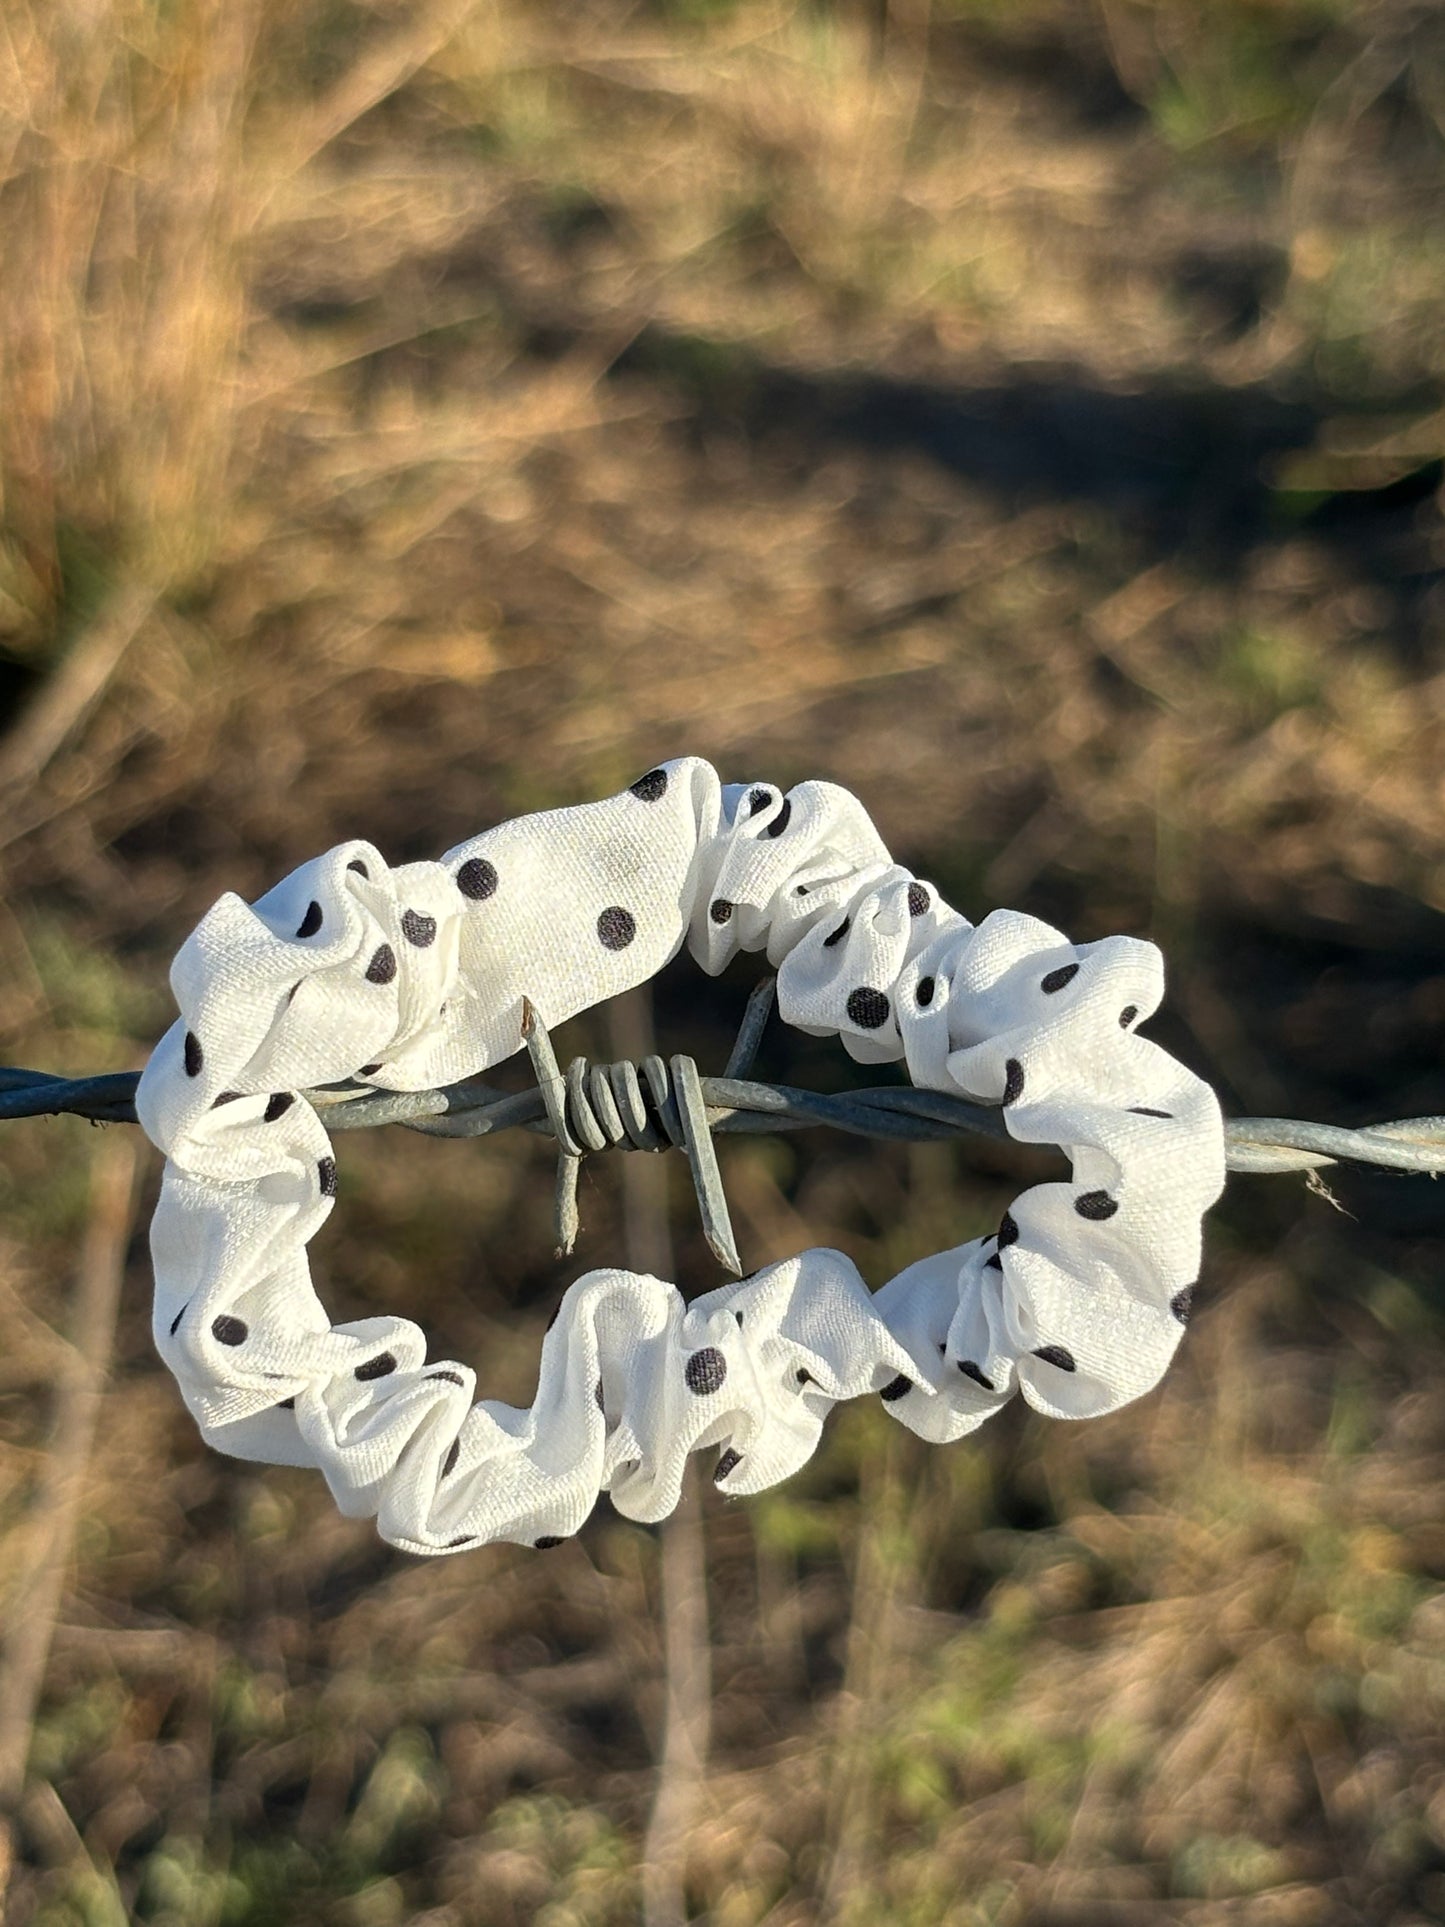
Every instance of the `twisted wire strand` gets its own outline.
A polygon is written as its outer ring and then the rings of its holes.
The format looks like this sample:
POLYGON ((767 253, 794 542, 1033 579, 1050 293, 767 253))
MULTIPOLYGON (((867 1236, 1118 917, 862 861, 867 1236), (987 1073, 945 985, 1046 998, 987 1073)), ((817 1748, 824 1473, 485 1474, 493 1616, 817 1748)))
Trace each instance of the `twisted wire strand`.
MULTIPOLYGON (((970 1134, 1011 1142, 999 1107, 911 1087, 884 1087, 830 1095, 746 1078, 772 1002, 771 978, 755 991, 724 1077, 703 1077, 687 1054, 597 1065, 579 1056, 562 1072, 545 1025, 529 1004, 524 1011, 524 1038, 537 1082, 532 1090, 507 1094, 475 1078, 438 1090, 390 1093, 350 1084, 305 1092, 331 1134, 394 1123, 427 1135, 472 1138, 520 1127, 555 1140, 558 1152, 554 1206, 555 1247, 558 1258, 572 1254, 579 1234, 578 1182, 582 1158, 606 1150, 683 1150, 689 1164, 705 1240, 719 1264, 736 1278, 744 1275, 714 1142, 714 1134, 767 1133, 826 1125, 860 1136, 907 1141, 947 1140, 970 1134)), ((1300 1172, 1345 1163, 1434 1176, 1445 1169, 1445 1117, 1435 1116, 1350 1128, 1286 1119, 1237 1119, 1225 1123, 1226 1169, 1255 1175, 1300 1172)), ((72 1079, 0 1067, 0 1118, 73 1113, 100 1122, 135 1121, 135 1073, 72 1079)))
MULTIPOLYGON (((767 1133, 826 1124, 862 1136, 920 1141, 976 1134, 1011 1142, 998 1107, 902 1086, 827 1094, 733 1076, 698 1076, 709 1133, 767 1133)), ((1343 1162, 1435 1176, 1445 1170, 1445 1116, 1435 1115, 1348 1128, 1292 1119, 1246 1117, 1226 1122, 1227 1169, 1238 1173, 1267 1174, 1312 1170, 1343 1162)), ((479 1136, 519 1127, 543 1136, 556 1136, 542 1088, 512 1094, 470 1078, 441 1089, 394 1093, 347 1085, 304 1092, 331 1133, 394 1124, 436 1136, 479 1136)), ((563 1081, 571 1111, 571 1127, 594 1131, 603 1141, 578 1140, 575 1155, 605 1148, 686 1148, 679 1114, 666 1100, 675 1087, 661 1058, 637 1064, 591 1065, 579 1058, 563 1081), (648 1125, 633 1130, 634 1105, 645 1109, 648 1125), (607 1098, 615 1100, 621 1131, 614 1128, 607 1098), (654 1080, 660 1076, 665 1089, 659 1101, 654 1080)), ((70 1113, 99 1122, 135 1122, 136 1072, 69 1079, 30 1069, 0 1067, 0 1121, 70 1113)), ((692 1058, 672 1059, 693 1067, 692 1058)))

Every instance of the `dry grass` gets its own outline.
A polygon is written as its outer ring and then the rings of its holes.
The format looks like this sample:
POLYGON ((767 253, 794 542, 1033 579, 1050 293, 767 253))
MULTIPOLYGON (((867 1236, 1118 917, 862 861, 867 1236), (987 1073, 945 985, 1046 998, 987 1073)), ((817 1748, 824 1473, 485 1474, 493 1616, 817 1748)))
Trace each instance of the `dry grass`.
MULTIPOLYGON (((1441 1110, 1444 663, 1439 652, 1445 34, 1405 0, 1082 0, 391 4, 75 0, 11 7, 0 34, 0 704, 0 1057, 66 1069, 136 1063, 165 1020, 164 961, 201 909, 349 833, 421 856, 504 814, 602 791, 682 747, 759 776, 834 775, 866 797, 889 841, 972 913, 1011 901, 1088 936, 1125 927, 1168 946, 1173 992, 1158 1030, 1241 1108, 1351 1119, 1441 1110)), ((958 1451, 918 1451, 876 1412, 841 1413, 820 1461, 784 1492, 732 1509, 706 1494, 714 1740, 684 1867, 692 1915, 728 1927, 895 1920, 920 1927, 1422 1923, 1445 1912, 1439 1208, 1431 1186, 1344 1177, 1345 1218, 1293 1187, 1239 1183, 1213 1221, 1201 1316, 1162 1393, 1100 1426, 1050 1428, 1012 1413, 958 1451)), ((639 1917, 642 1848, 669 1717, 658 1541, 606 1513, 549 1562, 503 1549, 416 1567, 333 1515, 314 1481, 203 1456, 150 1350, 143 1251, 133 1248, 99 1432, 17 1806, 7 1922, 602 1927, 639 1917)), ((346 1144, 342 1208, 315 1255, 336 1309, 408 1308, 447 1347, 487 1360, 487 1393, 523 1400, 557 1291, 538 1147, 346 1144)), ((0 1625, 25 1627, 53 1518, 49 1388, 61 1372, 94 1137, 65 1122, 8 1128, 0 1152, 0 1625)), ((823 1142, 733 1146, 727 1178, 748 1261, 832 1241, 874 1277, 994 1222, 1024 1167, 985 1153, 864 1156, 823 1142)), ((658 994, 663 1033, 718 1059, 742 996, 676 976, 658 994)), ((584 1182, 585 1261, 622 1250, 616 1171, 584 1182)), ((701 1241, 679 1218, 679 1275, 710 1275, 701 1241)), ((799 1080, 837 1075, 829 1052, 797 1046, 799 1080)))

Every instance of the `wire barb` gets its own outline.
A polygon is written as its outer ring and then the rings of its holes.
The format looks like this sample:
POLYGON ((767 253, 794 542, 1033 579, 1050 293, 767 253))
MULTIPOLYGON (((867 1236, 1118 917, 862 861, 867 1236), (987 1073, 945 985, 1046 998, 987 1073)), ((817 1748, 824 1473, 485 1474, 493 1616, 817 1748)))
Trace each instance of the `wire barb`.
POLYGON ((692 1057, 677 1055, 670 1060, 686 1155, 693 1179, 706 1241, 718 1261, 737 1278, 742 1276, 743 1268, 739 1258, 698 1071, 692 1057))
POLYGON ((582 1156, 613 1147, 652 1151, 674 1146, 684 1150, 691 1172, 706 1240, 718 1262, 738 1277, 742 1274, 699 1072, 691 1056, 675 1055, 667 1066, 656 1054, 641 1060, 642 1083, 632 1063, 593 1066, 579 1056, 562 1075, 546 1024, 528 998, 523 1000, 522 1032, 558 1151, 555 1213, 557 1257, 571 1255, 579 1232, 578 1183, 582 1156))
MULTIPOLYGON (((949 1140, 973 1133, 1012 1143, 999 1106, 907 1085, 824 1094, 748 1078, 773 1007, 776 980, 768 975, 752 992, 723 1077, 702 1077, 690 1055, 597 1065, 579 1056, 562 1072, 545 1022, 529 999, 523 999, 521 1032, 536 1082, 530 1091, 504 1092, 475 1077, 441 1089, 394 1093, 350 1082, 305 1092, 330 1133, 395 1123, 430 1136, 475 1137, 519 1127, 554 1140, 558 1152, 555 1215, 558 1257, 571 1254, 579 1232, 578 1181, 583 1156, 607 1149, 683 1151, 688 1160, 706 1240, 719 1263, 736 1276, 743 1274, 713 1140, 718 1133, 767 1133, 826 1125, 861 1136, 902 1140, 949 1140)), ((1445 1170, 1445 1115, 1348 1128, 1288 1119, 1235 1118, 1225 1125, 1226 1167, 1241 1174, 1310 1173, 1341 1163, 1435 1176, 1445 1170)), ((0 1067, 0 1120, 72 1113, 100 1122, 135 1122, 136 1073, 114 1073, 73 1080, 26 1069, 0 1067)))
POLYGON ((574 1249, 580 1225, 577 1193, 582 1147, 571 1130, 567 1114, 568 1087, 561 1074, 547 1027, 528 998, 523 999, 522 1034, 558 1149, 554 1206, 556 1235, 555 1256, 569 1256, 574 1249))

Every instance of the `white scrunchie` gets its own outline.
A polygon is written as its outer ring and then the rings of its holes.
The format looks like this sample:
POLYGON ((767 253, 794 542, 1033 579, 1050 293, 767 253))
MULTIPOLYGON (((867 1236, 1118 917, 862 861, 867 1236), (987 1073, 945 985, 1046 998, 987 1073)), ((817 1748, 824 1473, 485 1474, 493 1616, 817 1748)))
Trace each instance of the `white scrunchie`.
POLYGON ((676 1505, 686 1454, 719 1444, 718 1485, 749 1494, 783 1479, 810 1458, 832 1403, 873 1392, 916 1434, 943 1443, 971 1431, 1018 1390, 1042 1413, 1078 1419, 1115 1409, 1155 1386, 1178 1344, 1199 1262, 1202 1214, 1224 1185, 1223 1121, 1211 1090, 1135 1029, 1162 997, 1162 958, 1152 944, 1120 936, 1077 947, 1040 920, 999 910, 975 928, 894 862, 856 798, 832 784, 722 786, 710 765, 690 757, 656 768, 618 797, 504 823, 431 862, 391 868, 367 843, 343 844, 299 868, 252 906, 223 895, 178 953, 170 978, 182 1014, 148 1062, 136 1101, 145 1131, 169 1158, 152 1230, 156 1341, 208 1443, 240 1458, 320 1467, 345 1513, 375 1516, 387 1541, 426 1555, 500 1539, 546 1546, 577 1531, 604 1489, 627 1517, 657 1521, 676 1505), (836 1033, 860 1062, 904 1060, 914 1085, 1001 1103, 1013 1138, 1065 1148, 1074 1181, 1039 1185, 1019 1197, 995 1234, 919 1262, 871 1296, 850 1260, 814 1248, 685 1305, 671 1283, 611 1268, 572 1285, 542 1346, 538 1392, 529 1410, 473 1399, 474 1372, 456 1362, 427 1363, 424 1334, 404 1318, 378 1317, 333 1326, 311 1284, 305 1245, 330 1211, 336 1178, 330 1140, 302 1091, 353 1076, 390 1091, 429 1088, 476 1074, 519 1050, 524 996, 550 1026, 653 976, 683 944, 713 974, 742 950, 768 952, 784 1021, 816 1034, 836 1033))

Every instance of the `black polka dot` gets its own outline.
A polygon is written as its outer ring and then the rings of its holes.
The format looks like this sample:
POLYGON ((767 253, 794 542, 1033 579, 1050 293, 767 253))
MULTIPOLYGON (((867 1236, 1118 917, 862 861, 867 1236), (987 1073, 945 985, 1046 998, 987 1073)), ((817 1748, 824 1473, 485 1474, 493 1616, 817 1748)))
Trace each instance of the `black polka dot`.
POLYGON ((721 1483, 741 1463, 743 1454, 730 1446, 720 1455, 713 1473, 714 1482, 721 1483))
POLYGON ((275 1409, 286 1411, 295 1411, 296 1400, 293 1396, 281 1401, 280 1401, 275 1409))
POLYGON ((730 921, 734 912, 734 904, 729 900, 722 898, 717 898, 711 903, 709 911, 710 920, 716 925, 724 925, 730 921))
POLYGON ((169 1331, 170 1336, 175 1336, 182 1321, 185 1312, 188 1308, 188 1304, 181 1307, 170 1324, 169 1331))
POLYGON ((230 1347, 235 1347, 244 1343, 249 1335, 249 1329, 245 1322, 239 1318, 231 1315, 221 1315, 214 1320, 211 1327, 214 1338, 220 1343, 230 1347))
POLYGON ((393 981, 397 973, 397 967, 395 955, 390 945, 382 943, 373 955, 364 973, 367 981, 377 985, 385 985, 393 981))
POLYGON ((915 881, 910 883, 907 894, 907 902, 910 915, 915 918, 922 917, 928 912, 931 900, 929 892, 925 886, 915 881))
POLYGON ((845 917, 840 925, 824 939, 823 947, 834 947, 846 937, 851 927, 851 917, 845 917))
POLYGON ((200 1075, 204 1061, 202 1047, 199 1040, 193 1032, 187 1031, 184 1041, 184 1066, 187 1075, 194 1078, 200 1075))
POLYGON ((916 988, 916 1002, 923 1007, 928 1007, 932 1003, 935 992, 935 978, 930 975, 920 979, 916 988))
POLYGON ((1161 1119, 1171 1119, 1174 1115, 1163 1110, 1140 1106, 1138 1107, 1129 1107, 1131 1113, 1161 1119))
POLYGON ((446 1369, 442 1369, 426 1374, 428 1380, 437 1380, 449 1382, 459 1386, 464 1386, 465 1380, 457 1373, 446 1369))
POLYGON ((555 1548, 565 1542, 563 1536, 551 1535, 545 1535, 534 1541, 534 1549, 542 1550, 555 1548))
POLYGON ((471 900, 480 901, 491 897, 498 888, 498 874, 493 864, 486 859, 474 857, 463 863, 456 874, 456 884, 461 893, 471 900))
POLYGON ((791 800, 785 797, 776 816, 766 828, 763 834, 770 839, 780 837, 787 827, 791 817, 792 809, 791 800))
POLYGON ((378 1072, 382 1067, 381 1062, 377 1062, 361 1066, 357 1074, 361 1076, 371 1076, 378 1072))
POLYGON ((449 1476, 455 1468, 460 1454, 460 1441, 458 1438, 450 1447, 442 1466, 441 1475, 443 1479, 449 1476))
POLYGON ((1191 1316, 1195 1286, 1192 1284, 1183 1288, 1171 1298, 1169 1308, 1174 1317, 1183 1325, 1187 1325, 1191 1316))
POLYGON ((740 1310, 735 1310, 734 1313, 735 1321, 740 1329, 744 1323, 744 1313, 740 1310))
POLYGON ((240 1099, 245 1094, 237 1091, 227 1090, 219 1094, 213 1099, 211 1107, 213 1110, 223 1105, 240 1099))
POLYGON ((1072 1354, 1062 1346, 1049 1345, 1035 1349, 1033 1355, 1042 1361, 1053 1365, 1060 1370, 1071 1373, 1076 1370, 1076 1362, 1072 1354))
POLYGON ((397 1368, 397 1362, 393 1354, 386 1351, 359 1365, 354 1370, 355 1379, 362 1382, 374 1381, 393 1374, 397 1368))
POLYGON ((1019 1060, 1011 1058, 1006 1061, 1006 1082, 1001 1102, 1005 1106, 1015 1103, 1022 1094, 1025 1081, 1023 1068, 1019 1060))
POLYGON ((649 804, 658 801, 665 795, 668 785, 668 773, 660 768, 655 768, 647 773, 630 786, 630 794, 649 804))
POLYGON ((636 936, 636 920, 629 911, 619 906, 612 906, 602 911, 597 920, 597 934, 603 945, 610 950, 619 951, 629 946, 636 936))
POLYGON ((286 1113, 295 1103, 295 1094, 288 1092, 277 1092, 270 1097, 263 1114, 263 1122, 274 1122, 286 1113))
POLYGON ((594 1389, 594 1399, 598 1410, 605 1413, 605 1405, 603 1381, 599 1378, 596 1382, 594 1389))
POLYGON ((770 790, 760 787, 752 790, 748 796, 749 816, 754 815, 767 806, 772 799, 772 794, 770 790))
POLYGON ((887 1023, 891 1013, 889 1001, 884 992, 868 987, 862 987, 850 992, 846 1005, 847 1016, 857 1027, 868 1030, 877 1030, 887 1023))
POLYGON ((1138 1016, 1138 1007, 1131 1004, 1123 1009, 1120 1013, 1118 1022, 1121 1028, 1128 1028, 1138 1016))
POLYGON ((1045 975, 1041 981, 1040 987, 1046 994, 1053 994, 1064 988, 1078 973, 1080 967, 1076 962, 1061 967, 1045 975))
POLYGON ((900 1374, 881 1389, 879 1395, 885 1402, 894 1402, 900 1399, 913 1389, 913 1381, 905 1375, 900 1374))
POLYGON ((1083 1194, 1075 1200, 1075 1209, 1079 1216, 1092 1221, 1104 1221, 1114 1216, 1119 1207, 1117 1200, 1105 1191, 1099 1190, 1083 1194))
POLYGON ((1010 1212, 1005 1212, 1001 1220, 997 1236, 998 1249, 1006 1248, 1018 1241, 1019 1229, 1010 1212))
POLYGON ((400 919, 403 936, 415 947, 426 948, 434 942, 437 931, 436 919, 408 908, 400 919))
POLYGON ((1002 1271, 1003 1267, 1001 1258, 996 1251, 985 1261, 985 1267, 1002 1271))
POLYGON ((727 1362, 723 1353, 715 1347, 705 1347, 691 1354, 685 1368, 685 1381, 689 1389, 699 1395, 713 1394, 721 1388, 727 1376, 727 1362))
POLYGON ((958 1367, 960 1373, 974 1381, 982 1388, 990 1392, 995 1390, 994 1382, 987 1377, 978 1364, 972 1361, 960 1360, 958 1367))
POLYGON ((322 908, 319 902, 312 899, 295 934, 299 938, 309 938, 321 929, 323 918, 322 908))
POLYGON ((354 859, 347 863, 347 871, 359 874, 364 880, 369 880, 369 871, 367 866, 361 859, 354 859))
POLYGON ((805 1368, 799 1368, 796 1372, 795 1377, 799 1386, 803 1386, 815 1382, 811 1374, 805 1368))
POLYGON ((322 1195, 335 1197, 337 1189, 337 1169, 335 1159, 331 1157, 325 1157, 318 1161, 317 1168, 319 1185, 322 1195))

